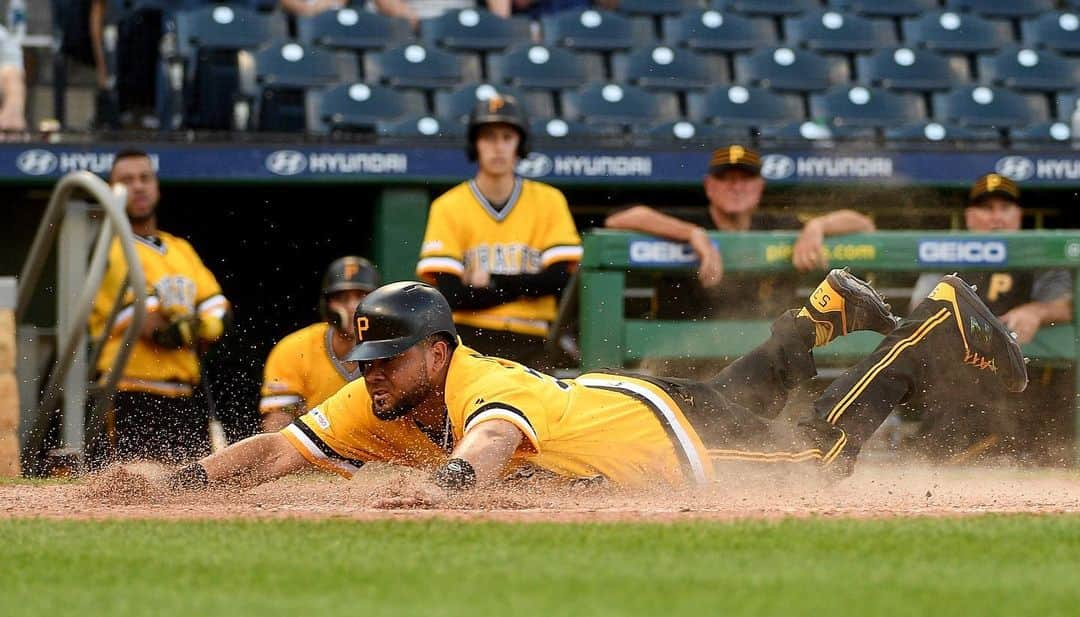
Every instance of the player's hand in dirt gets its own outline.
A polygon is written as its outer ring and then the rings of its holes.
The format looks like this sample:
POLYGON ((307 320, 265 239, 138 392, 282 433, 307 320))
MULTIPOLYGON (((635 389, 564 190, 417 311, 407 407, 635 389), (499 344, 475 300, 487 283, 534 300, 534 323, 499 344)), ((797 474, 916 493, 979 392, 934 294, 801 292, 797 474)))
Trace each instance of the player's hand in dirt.
POLYGON ((1010 330, 1016 333, 1016 340, 1021 344, 1031 342, 1042 323, 1042 316, 1038 307, 1028 304, 1014 308, 1000 317, 1001 322, 1010 330))
POLYGON ((824 231, 812 220, 807 223, 798 237, 793 247, 792 262, 794 267, 801 272, 805 272, 816 269, 823 270, 828 268, 828 260, 824 246, 824 231))
POLYGON ((131 504, 141 504, 153 502, 167 494, 163 475, 158 470, 133 464, 115 464, 89 476, 86 485, 86 495, 90 498, 113 502, 131 504))
POLYGON ((711 241, 705 229, 698 227, 691 233, 688 242, 698 256, 700 263, 698 278, 704 287, 713 287, 723 279, 723 263, 721 254, 711 241))

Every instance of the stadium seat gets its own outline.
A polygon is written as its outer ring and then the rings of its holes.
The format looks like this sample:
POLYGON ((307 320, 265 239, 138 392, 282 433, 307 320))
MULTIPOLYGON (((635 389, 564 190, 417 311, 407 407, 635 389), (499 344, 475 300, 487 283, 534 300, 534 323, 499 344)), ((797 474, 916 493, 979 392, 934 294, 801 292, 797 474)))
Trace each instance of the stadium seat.
POLYGON ((1063 58, 1050 51, 1039 51, 1029 48, 1012 46, 993 56, 981 56, 978 61, 979 73, 986 82, 1006 86, 1017 90, 1040 91, 1052 92, 1071 89, 1080 85, 1080 65, 1074 60, 1063 58))
POLYGON ((475 83, 465 85, 449 91, 438 91, 435 96, 435 116, 453 121, 465 121, 478 101, 486 100, 499 93, 515 97, 530 118, 551 118, 554 113, 554 103, 550 93, 539 91, 527 92, 503 85, 496 86, 491 84, 475 83))
POLYGON ((1013 42, 1009 24, 1002 22, 991 22, 975 15, 952 12, 943 12, 935 11, 914 19, 905 19, 902 25, 904 41, 910 45, 919 45, 932 50, 947 53, 965 53, 992 52, 1013 42))
POLYGON ((374 132, 378 123, 399 119, 406 115, 419 115, 425 113, 425 98, 422 93, 414 91, 399 91, 378 84, 344 83, 324 92, 309 91, 309 107, 317 112, 308 129, 319 132, 345 131, 350 132, 374 132))
POLYGON ((847 81, 847 64, 841 58, 826 58, 813 52, 787 47, 763 48, 749 55, 738 56, 735 60, 735 77, 738 82, 758 85, 778 90, 815 91, 824 90, 833 84, 847 81))
POLYGON ((628 54, 616 54, 612 59, 614 80, 621 83, 631 83, 651 90, 682 90, 705 89, 711 84, 728 81, 726 72, 726 64, 722 58, 714 56, 707 58, 700 57, 690 50, 661 46, 638 49, 628 54))
POLYGON ((810 99, 810 116, 814 118, 829 118, 834 126, 859 126, 882 127, 921 120, 926 117, 922 96, 911 94, 898 94, 882 89, 843 85, 834 87, 825 93, 812 95, 810 99))
POLYGON ((753 19, 732 13, 724 13, 714 10, 689 11, 681 15, 665 17, 663 21, 663 35, 666 42, 673 46, 685 46, 695 50, 709 52, 723 52, 748 51, 760 47, 776 45, 778 39, 774 26, 769 19, 753 19))
POLYGON ((327 48, 359 50, 384 49, 400 45, 411 39, 412 35, 408 21, 379 14, 350 8, 345 8, 334 11, 326 11, 313 16, 297 18, 297 32, 299 40, 307 45, 316 44, 327 48))
POLYGON ((1010 130, 1010 137, 1013 143, 1019 145, 1043 146, 1050 145, 1067 144, 1071 142, 1072 134, 1069 124, 1059 121, 1053 122, 1044 122, 1025 127, 1010 130))
MULTIPOLYGON (((307 123, 305 107, 305 93, 307 89, 329 86, 343 79, 351 81, 357 79, 357 69, 354 55, 342 55, 314 46, 306 47, 296 42, 276 42, 254 54, 253 83, 249 87, 243 88, 245 94, 254 99, 254 117, 253 128, 260 131, 293 132, 305 130, 307 123)), ((249 80, 244 79, 245 63, 241 63, 241 84, 249 80)))
POLYGON ((748 15, 786 16, 797 15, 806 11, 820 8, 821 3, 816 0, 710 0, 708 7, 723 10, 731 10, 748 15))
POLYGON ((906 48, 882 49, 870 56, 860 56, 856 58, 856 69, 860 83, 896 90, 924 92, 949 89, 959 82, 967 81, 966 62, 960 63, 963 69, 959 70, 947 58, 926 50, 906 48))
POLYGON ((506 49, 521 41, 531 39, 529 20, 520 17, 500 18, 487 11, 468 8, 444 13, 438 17, 422 20, 420 24, 421 38, 428 44, 441 46, 452 50, 469 51, 494 51, 506 49))
POLYGON ((403 118, 388 120, 379 120, 376 124, 376 132, 380 135, 386 137, 407 138, 443 138, 460 140, 465 136, 466 127, 462 122, 441 120, 429 115, 410 115, 403 118))
POLYGON ((525 88, 535 88, 554 89, 576 87, 589 81, 598 81, 604 79, 604 63, 601 55, 589 53, 575 53, 564 49, 536 44, 519 47, 504 54, 492 54, 487 57, 488 76, 492 82, 525 88))
POLYGON ((369 80, 377 80, 396 87, 432 89, 442 87, 453 87, 465 78, 462 58, 437 48, 416 43, 411 43, 387 50, 364 55, 365 77, 369 80))
POLYGON ((697 123, 684 120, 679 120, 672 122, 661 123, 652 127, 647 131, 647 135, 651 141, 658 142, 672 141, 679 142, 697 142, 710 148, 720 141, 726 141, 740 143, 746 143, 751 137, 751 132, 748 126, 723 126, 705 123, 697 123))
POLYGON ((985 17, 996 18, 1009 18, 1032 17, 1055 8, 1055 0, 946 0, 945 5, 947 9, 959 11, 966 11, 978 14, 985 17))
POLYGON ((175 22, 177 47, 177 58, 164 58, 166 63, 183 65, 185 71, 182 98, 183 124, 189 128, 228 129, 233 126, 235 97, 239 89, 239 51, 255 49, 284 34, 284 22, 240 7, 217 5, 177 14, 175 22))
POLYGON ((835 9, 842 10, 869 17, 915 17, 927 11, 934 10, 940 6, 937 0, 829 0, 828 6, 835 9))
POLYGON ((1050 49, 1065 53, 1080 54, 1080 14, 1069 12, 1049 12, 1031 20, 1026 20, 1021 23, 1022 37, 1026 44, 1050 49))
POLYGON ((777 94, 764 89, 737 85, 715 87, 703 94, 690 94, 687 98, 689 118, 697 122, 706 122, 716 124, 755 127, 786 124, 804 118, 803 105, 800 97, 793 95, 777 94))
POLYGON ((760 129, 760 136, 764 140, 786 143, 795 142, 830 142, 837 140, 868 142, 873 143, 877 137, 874 129, 869 127, 843 126, 829 125, 811 121, 803 121, 780 126, 764 127, 760 129))
POLYGON ((630 49, 638 46, 650 44, 653 40, 652 25, 647 22, 640 22, 616 13, 597 9, 586 9, 565 11, 543 17, 541 21, 546 44, 587 51, 602 51, 606 52, 630 49))
POLYGON ((1056 117, 1063 121, 1070 122, 1073 115, 1080 103, 1080 94, 1075 93, 1058 93, 1055 101, 1056 113, 1056 117))
POLYGON ((619 0, 617 8, 617 12, 633 15, 653 16, 676 15, 686 11, 692 10, 701 6, 700 0, 666 0, 662 1, 652 0, 619 0))
POLYGON ((893 25, 887 22, 875 22, 865 18, 852 15, 847 15, 835 11, 807 12, 801 16, 789 18, 784 22, 788 43, 800 45, 812 50, 824 53, 851 53, 872 51, 884 45, 893 45, 896 41, 893 25))
POLYGON ((604 137, 609 138, 623 136, 623 131, 619 126, 590 124, 578 121, 553 118, 551 119, 535 119, 530 124, 531 135, 536 142, 555 141, 566 139, 574 139, 604 137))
POLYGON ((955 89, 951 92, 935 94, 933 98, 934 118, 940 121, 953 122, 964 126, 1005 128, 1020 127, 1049 120, 1044 98, 1028 97, 1004 89, 985 86, 969 86, 955 89))
POLYGON ((578 90, 565 92, 562 97, 564 116, 569 119, 582 120, 591 124, 620 125, 643 125, 678 119, 679 113, 679 102, 677 96, 671 93, 655 93, 630 85, 604 84, 590 84, 578 90))
POLYGON ((936 122, 921 122, 892 128, 887 128, 884 133, 887 145, 900 146, 916 144, 930 144, 935 143, 948 144, 958 142, 990 142, 999 140, 1000 136, 996 130, 986 128, 968 127, 936 122))

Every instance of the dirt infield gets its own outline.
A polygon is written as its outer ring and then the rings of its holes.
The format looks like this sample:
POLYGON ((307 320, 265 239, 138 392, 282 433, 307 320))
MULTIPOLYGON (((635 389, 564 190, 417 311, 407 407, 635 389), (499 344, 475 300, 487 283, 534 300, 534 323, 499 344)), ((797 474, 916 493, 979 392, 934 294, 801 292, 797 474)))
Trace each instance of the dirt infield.
MULTIPOLYGON (((751 469, 730 469, 716 485, 690 490, 627 493, 606 489, 569 489, 527 484, 478 492, 433 505, 394 509, 374 507, 382 500, 409 494, 416 477, 409 471, 381 467, 363 471, 350 481, 319 475, 288 478, 250 489, 171 495, 133 491, 103 479, 57 484, 16 484, 0 486, 0 518, 35 517, 84 519, 127 518, 179 519, 276 518, 413 519, 439 517, 458 519, 552 522, 770 519, 809 516, 875 518, 906 516, 958 516, 987 513, 1080 513, 1080 474, 1070 471, 864 466, 852 477, 834 486, 821 486, 800 476, 767 474, 751 469)), ((150 474, 162 473, 151 466, 141 466, 140 471, 150 474)))

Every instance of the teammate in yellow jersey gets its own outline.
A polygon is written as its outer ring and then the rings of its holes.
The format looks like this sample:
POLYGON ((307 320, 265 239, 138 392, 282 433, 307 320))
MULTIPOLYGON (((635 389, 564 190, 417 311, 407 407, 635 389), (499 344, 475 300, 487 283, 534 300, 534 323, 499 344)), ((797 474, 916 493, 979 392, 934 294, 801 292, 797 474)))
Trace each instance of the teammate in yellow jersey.
POLYGON ((788 310, 775 321, 770 338, 708 381, 655 378, 602 371, 560 381, 517 363, 485 356, 459 343, 448 302, 433 287, 417 282, 394 283, 375 290, 359 305, 355 316, 358 344, 348 358, 360 362, 363 375, 279 433, 256 436, 172 473, 164 482, 171 489, 193 489, 215 484, 261 482, 314 464, 349 476, 359 463, 377 458, 428 468, 437 463, 430 485, 389 504, 435 503, 450 492, 496 482, 516 464, 529 464, 571 481, 587 480, 634 486, 708 482, 714 478, 714 460, 815 462, 842 475, 850 472, 861 445, 897 404, 918 388, 931 388, 942 363, 993 373, 1009 390, 1023 390, 1028 379, 1018 344, 961 279, 947 276, 917 311, 918 317, 897 324, 888 306, 869 285, 843 270, 832 270, 801 309, 788 310), (793 387, 816 374, 812 349, 858 329, 888 333, 877 349, 828 388, 807 418, 794 448, 751 449, 750 442, 771 438, 772 422, 793 387))
POLYGON ((432 203, 417 270, 418 276, 436 286, 449 301, 460 336, 466 344, 484 353, 547 366, 543 355, 544 341, 556 313, 557 300, 582 256, 581 241, 562 192, 550 186, 515 175, 516 163, 528 153, 528 126, 518 102, 513 97, 496 95, 477 104, 469 119, 467 154, 478 166, 476 177, 453 188, 432 203))
POLYGON ((380 276, 374 265, 362 257, 346 256, 332 262, 323 277, 319 306, 322 322, 310 325, 283 338, 271 351, 266 362, 259 406, 264 431, 277 431, 286 426, 302 413, 319 404, 346 384, 360 376, 356 363, 344 360, 356 343, 352 316, 361 300, 380 284, 380 276))
MULTIPOLYGON (((217 281, 188 242, 158 229, 156 212, 161 193, 150 156, 141 151, 127 150, 116 154, 109 181, 128 187, 127 213, 136 237, 136 249, 148 284, 147 318, 134 345, 127 365, 123 370, 113 402, 113 427, 109 444, 92 444, 97 456, 183 461, 201 456, 209 452, 208 411, 193 395, 200 382, 200 355, 223 334, 231 309, 217 281)), ((109 264, 89 318, 91 335, 107 339, 96 368, 100 377, 120 367, 113 367, 123 334, 132 319, 134 294, 125 288, 127 271, 118 240, 110 247, 109 264), (121 304, 109 332, 104 332, 119 297, 121 304)))

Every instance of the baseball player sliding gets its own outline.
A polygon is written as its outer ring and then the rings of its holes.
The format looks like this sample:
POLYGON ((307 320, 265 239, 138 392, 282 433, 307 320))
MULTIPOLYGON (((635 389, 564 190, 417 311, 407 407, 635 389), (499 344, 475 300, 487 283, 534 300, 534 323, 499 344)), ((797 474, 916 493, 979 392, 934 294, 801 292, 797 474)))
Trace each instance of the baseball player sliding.
POLYGON ((358 342, 348 359, 360 362, 362 376, 279 432, 254 436, 170 474, 163 482, 170 490, 191 490, 228 483, 250 485, 313 466, 349 476, 367 461, 380 460, 431 470, 430 484, 384 505, 436 503, 451 493, 497 482, 512 465, 528 464, 569 480, 589 479, 630 487, 713 481, 713 458, 808 462, 839 475, 849 474, 861 446, 897 404, 915 389, 932 387, 934 373, 946 365, 994 373, 1009 390, 1022 390, 1027 384, 1026 364, 1012 336, 959 277, 947 276, 909 318, 898 324, 887 305, 869 285, 843 270, 832 270, 801 308, 787 311, 775 321, 770 338, 707 382, 663 379, 604 370, 570 380, 558 380, 517 363, 480 354, 460 343, 446 298, 431 286, 415 282, 393 283, 371 292, 357 308, 355 319, 358 342), (816 401, 799 428, 804 447, 788 451, 753 451, 740 447, 747 435, 764 432, 792 388, 815 374, 813 349, 858 329, 887 334, 875 351, 837 380, 816 401))

